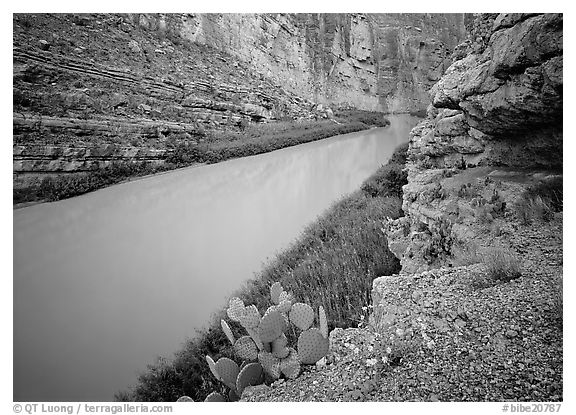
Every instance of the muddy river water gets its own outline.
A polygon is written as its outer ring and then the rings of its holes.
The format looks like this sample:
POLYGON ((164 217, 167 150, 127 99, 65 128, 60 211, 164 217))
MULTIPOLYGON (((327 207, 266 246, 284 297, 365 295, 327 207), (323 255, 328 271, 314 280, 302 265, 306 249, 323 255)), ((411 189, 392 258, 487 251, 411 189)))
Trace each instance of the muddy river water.
POLYGON ((387 127, 334 137, 261 155, 232 160, 217 164, 183 169, 114 186, 75 198, 14 210, 14 399, 29 401, 112 401, 114 393, 135 383, 138 374, 159 355, 170 357, 187 337, 191 337, 242 283, 260 270, 264 262, 295 239, 307 225, 339 198, 353 191, 389 157, 396 146, 408 140, 408 133, 419 119, 405 115, 390 116, 392 124, 387 127))

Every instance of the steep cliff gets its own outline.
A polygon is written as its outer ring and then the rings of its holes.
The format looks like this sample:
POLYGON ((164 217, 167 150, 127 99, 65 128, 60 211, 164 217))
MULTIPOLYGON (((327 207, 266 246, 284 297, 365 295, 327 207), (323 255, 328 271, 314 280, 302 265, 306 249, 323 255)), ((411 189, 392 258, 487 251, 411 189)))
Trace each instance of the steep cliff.
POLYGON ((412 130, 409 151, 408 184, 404 189, 404 218, 390 224, 390 248, 402 260, 404 272, 414 272, 449 264, 455 264, 471 254, 458 249, 475 241, 480 246, 494 243, 494 236, 486 235, 486 229, 508 227, 512 218, 518 216, 518 207, 527 188, 561 178, 562 163, 563 49, 562 14, 502 14, 477 16, 472 32, 474 36, 457 49, 456 60, 431 90, 431 102, 426 119, 412 130))
POLYGON ((439 78, 449 64, 452 50, 466 35, 463 14, 311 14, 200 14, 179 16, 178 26, 182 37, 229 52, 244 62, 250 62, 256 70, 300 96, 325 104, 347 104, 363 109, 396 112, 406 112, 424 109, 427 104, 427 91, 439 78))
POLYGON ((47 175, 92 171, 119 161, 163 162, 167 148, 181 142, 196 144, 203 141, 204 130, 237 130, 248 123, 272 122, 277 120, 327 118, 331 113, 329 106, 343 106, 382 111, 411 111, 425 108, 427 91, 447 66, 451 48, 464 37, 464 15, 260 14, 152 14, 18 15, 14 16, 13 84, 14 187, 24 187, 47 175))

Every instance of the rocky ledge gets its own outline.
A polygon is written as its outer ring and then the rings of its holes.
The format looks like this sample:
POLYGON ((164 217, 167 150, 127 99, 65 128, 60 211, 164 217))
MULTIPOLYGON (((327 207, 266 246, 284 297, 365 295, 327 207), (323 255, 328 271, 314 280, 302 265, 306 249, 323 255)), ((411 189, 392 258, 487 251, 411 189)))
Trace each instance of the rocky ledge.
POLYGON ((456 50, 456 60, 430 91, 431 100, 426 119, 412 130, 407 161, 408 185, 404 187, 403 206, 405 217, 388 226, 389 248, 401 259, 404 272, 417 272, 438 267, 448 263, 457 263, 463 254, 452 248, 455 243, 474 241, 482 245, 482 232, 488 227, 505 226, 523 190, 539 182, 546 183, 562 174, 563 40, 563 19, 561 14, 502 14, 477 16, 473 31, 476 37, 456 50))
POLYGON ((454 268, 446 267, 411 275, 382 276, 374 281, 373 296, 374 310, 369 328, 335 329, 330 334, 330 352, 324 365, 317 365, 294 380, 280 380, 271 385, 248 388, 241 397, 243 401, 557 401, 563 400, 561 285, 558 281, 562 274, 562 217, 558 214, 553 221, 541 224, 538 228, 518 226, 509 238, 510 245, 521 258, 521 277, 507 282, 492 279, 486 264, 478 263, 454 268))

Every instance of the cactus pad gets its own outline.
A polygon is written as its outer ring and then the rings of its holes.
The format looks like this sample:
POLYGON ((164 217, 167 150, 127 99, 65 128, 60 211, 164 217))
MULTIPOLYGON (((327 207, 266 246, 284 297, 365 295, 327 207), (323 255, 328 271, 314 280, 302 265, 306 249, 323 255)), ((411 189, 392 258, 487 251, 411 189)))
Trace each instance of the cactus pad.
POLYGON ((313 328, 302 332, 299 337, 298 342, 298 355, 302 364, 314 364, 328 354, 329 344, 329 340, 323 336, 319 329, 313 328))
POLYGON ((294 303, 291 308, 289 315, 290 321, 301 330, 307 330, 312 325, 314 318, 314 312, 312 308, 308 304, 302 303, 294 303))
POLYGON ((237 340, 234 344, 234 351, 238 357, 244 360, 256 360, 258 353, 258 349, 255 343, 251 337, 247 336, 243 336, 237 340))
POLYGON ((273 306, 268 307, 264 315, 266 315, 273 311, 277 311, 277 306, 275 305, 271 305, 273 306))
POLYGON ((205 398, 204 402, 226 402, 226 399, 220 394, 216 392, 212 392, 205 398))
POLYGON ((328 327, 326 314, 324 309, 323 306, 319 306, 319 319, 320 331, 323 336, 323 337, 328 338, 328 327))
POLYGON ((240 399, 238 395, 233 389, 229 389, 228 398, 229 401, 231 402, 235 402, 239 400, 240 399))
POLYGON ((292 306, 292 302, 289 300, 284 300, 277 306, 277 310, 282 313, 289 313, 290 310, 292 306))
POLYGON ((206 359, 208 365, 210 370, 217 380, 220 380, 220 376, 217 371, 215 366, 215 362, 213 360, 210 356, 206 355, 205 359, 206 359))
POLYGON ((241 325, 245 328, 254 328, 258 327, 261 317, 259 311, 255 305, 251 305, 244 308, 243 314, 239 317, 241 325))
POLYGON ((286 358, 289 354, 289 350, 287 347, 283 347, 281 348, 277 348, 272 350, 272 354, 276 357, 280 359, 282 359, 286 358))
POLYGON ((241 396, 244 389, 248 386, 254 386, 263 383, 264 379, 264 374, 262 366, 258 363, 248 363, 240 372, 237 378, 236 385, 236 391, 239 396, 241 396))
POLYGON ((229 300, 229 305, 227 309, 227 314, 230 319, 234 321, 239 322, 241 317, 244 313, 245 308, 244 303, 242 300, 236 297, 234 297, 229 300))
POLYGON ((239 372, 239 368, 237 364, 232 360, 226 357, 222 357, 216 362, 215 366, 216 370, 220 377, 220 380, 227 386, 232 389, 235 389, 236 383, 236 379, 239 372))
POLYGON ((285 291, 284 291, 280 294, 279 299, 279 301, 280 303, 286 300, 288 300, 292 302, 290 303, 294 303, 294 299, 293 295, 285 291))
POLYGON ((223 331, 228 339, 233 346, 235 342, 235 340, 234 336, 230 328, 226 322, 226 321, 222 319, 221 322, 221 326, 223 331))
POLYGON ((194 400, 188 396, 180 396, 182 397, 178 398, 176 402, 194 402, 194 400))
POLYGON ((270 286, 270 293, 271 299, 274 304, 279 304, 280 302, 279 298, 281 293, 284 291, 282 286, 280 282, 276 282, 270 286))
POLYGON ((272 354, 276 357, 282 359, 287 357, 289 353, 289 349, 286 346, 288 342, 288 341, 287 337, 283 334, 281 336, 276 339, 271 343, 272 345, 271 350, 272 348, 272 354))
POLYGON ((265 352, 260 352, 258 355, 258 359, 264 371, 268 374, 274 379, 278 379, 280 376, 280 359, 274 357, 271 353, 265 352))
POLYGON ((286 324, 282 314, 275 310, 265 315, 261 320, 258 329, 258 335, 262 342, 270 342, 274 340, 280 336, 284 331, 286 327, 286 324))
POLYGON ((295 379, 299 375, 301 367, 296 350, 289 348, 289 355, 285 358, 281 360, 280 365, 280 369, 283 374, 290 379, 295 379))
POLYGON ((258 330, 256 329, 245 328, 249 336, 252 338, 256 345, 258 349, 259 350, 263 350, 263 344, 258 334, 258 330))

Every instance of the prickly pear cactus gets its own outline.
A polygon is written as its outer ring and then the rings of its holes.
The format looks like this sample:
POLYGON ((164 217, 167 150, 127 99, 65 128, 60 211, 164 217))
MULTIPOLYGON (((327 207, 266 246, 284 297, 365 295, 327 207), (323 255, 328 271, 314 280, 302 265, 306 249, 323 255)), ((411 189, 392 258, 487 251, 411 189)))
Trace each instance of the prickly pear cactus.
POLYGON ((306 364, 314 364, 328 354, 329 344, 329 340, 325 338, 319 330, 315 328, 311 328, 301 333, 298 340, 298 355, 301 363, 306 364))
POLYGON ((230 319, 237 322, 240 322, 240 318, 243 316, 245 308, 243 301, 236 297, 233 298, 229 300, 229 306, 227 310, 227 314, 230 319))
POLYGON ((221 326, 224 333, 232 345, 234 345, 235 341, 234 335, 233 334, 229 326, 226 322, 226 321, 222 319, 221 322, 221 326))
MULTIPOLYGON (((229 318, 238 323, 245 329, 248 335, 235 339, 232 331, 225 320, 221 320, 221 325, 237 356, 244 361, 240 367, 230 359, 222 357, 215 363, 209 355, 205 357, 213 375, 230 389, 228 398, 230 402, 238 400, 246 386, 253 386, 264 382, 265 374, 276 380, 282 375, 290 379, 296 378, 301 371, 301 364, 314 364, 326 355, 329 347, 327 318, 324 309, 320 306, 318 312, 319 329, 311 327, 314 321, 314 311, 308 304, 295 302, 294 297, 283 289, 282 285, 278 282, 269 287, 272 304, 262 316, 255 305, 246 306, 242 300, 235 297, 229 300, 229 305, 226 311, 229 318), (298 339, 298 351, 289 346, 285 331, 291 323, 302 331, 298 339)), ((205 401, 226 401, 222 395, 213 392, 205 401)))
POLYGON ((280 363, 280 367, 281 373, 290 379, 295 379, 299 375, 301 368, 300 359, 299 361, 298 355, 295 349, 289 347, 289 354, 286 358, 282 359, 280 363))
POLYGON ((288 300, 292 302, 293 304, 294 300, 294 299, 292 295, 285 291, 283 291, 279 296, 279 302, 281 303, 286 300, 288 300))
POLYGON ((179 398, 178 398, 176 402, 193 402, 195 401, 191 398, 187 396, 183 396, 179 398))
POLYGON ((264 372, 261 364, 257 363, 249 363, 241 370, 237 378, 236 385, 236 392, 240 397, 244 389, 248 386, 254 386, 263 383, 264 379, 264 372))
POLYGON ((270 294, 272 302, 277 305, 280 303, 280 296, 282 292, 284 292, 283 288, 280 282, 276 282, 271 285, 270 290, 270 294))
POLYGON ((290 300, 286 299, 282 301, 281 301, 277 307, 276 308, 278 311, 284 314, 289 313, 290 310, 292 306, 292 302, 290 300))
POLYGON ((236 381, 239 372, 239 368, 237 364, 232 360, 226 357, 222 357, 215 363, 215 368, 222 382, 231 389, 235 389, 236 381))
POLYGON ((243 336, 238 339, 234 344, 234 350, 237 356, 242 359, 251 361, 252 360, 256 360, 258 355, 258 349, 254 341, 251 337, 247 336, 243 336))
POLYGON ((216 392, 213 392, 209 394, 204 401, 205 402, 226 402, 226 399, 220 394, 216 392))
POLYGON ((278 379, 280 376, 280 359, 274 356, 270 353, 263 351, 258 354, 258 360, 262 366, 265 372, 269 375, 274 379, 278 379))
POLYGON ((251 305, 244 308, 244 312, 242 316, 240 316, 240 323, 244 328, 249 329, 257 328, 260 322, 261 318, 259 311, 255 305, 251 305))
POLYGON ((235 402, 239 400, 240 398, 236 392, 232 389, 230 389, 228 395, 228 400, 231 402, 235 402))
POLYGON ((248 334, 252 339, 255 343, 258 349, 259 350, 263 350, 264 346, 258 334, 258 333, 257 329, 251 329, 247 328, 246 330, 248 334))
POLYGON ((280 336, 271 342, 271 351, 274 356, 278 358, 282 359, 287 357, 289 353, 289 349, 287 348, 288 340, 284 333, 280 336))
POLYGON ((207 363, 211 372, 215 377, 218 380, 220 380, 220 376, 216 368, 214 360, 209 356, 207 354, 206 359, 207 363))
POLYGON ((308 304, 302 303, 296 303, 292 305, 289 315, 290 322, 302 330, 307 330, 312 325, 314 318, 314 312, 312 308, 308 304))
POLYGON ((273 310, 267 314, 262 318, 258 327, 258 334, 262 342, 271 342, 280 336, 284 331, 286 327, 286 324, 284 319, 280 312, 273 310))

